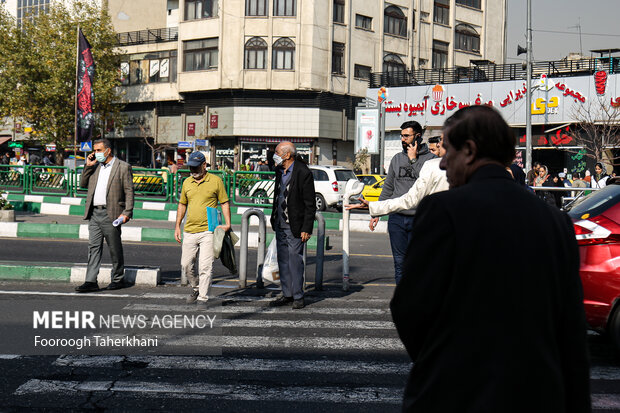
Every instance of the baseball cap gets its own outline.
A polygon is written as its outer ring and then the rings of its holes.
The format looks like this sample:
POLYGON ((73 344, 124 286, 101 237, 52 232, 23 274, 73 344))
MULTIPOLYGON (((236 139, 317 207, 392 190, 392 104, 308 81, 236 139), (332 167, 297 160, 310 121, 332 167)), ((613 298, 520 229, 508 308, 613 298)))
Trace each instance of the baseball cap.
POLYGON ((563 172, 561 172, 557 175, 561 178, 565 178, 566 176, 567 175, 563 172))
POLYGON ((199 151, 197 151, 190 154, 187 164, 191 167, 196 167, 201 165, 206 161, 205 157, 203 153, 199 151))

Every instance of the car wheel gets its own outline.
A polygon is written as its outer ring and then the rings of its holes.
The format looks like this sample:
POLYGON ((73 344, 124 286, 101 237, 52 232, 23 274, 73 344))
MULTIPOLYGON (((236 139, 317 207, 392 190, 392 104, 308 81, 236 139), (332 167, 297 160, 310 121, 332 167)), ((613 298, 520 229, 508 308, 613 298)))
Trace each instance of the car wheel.
POLYGON ((270 200, 266 191, 262 189, 258 189, 253 195, 253 197, 252 202, 257 205, 268 205, 270 204, 270 200))
POLYGON ((608 329, 608 333, 609 337, 617 352, 620 354, 620 305, 617 305, 614 313, 610 321, 608 329))
POLYGON ((315 194, 315 198, 316 208, 318 211, 325 211, 326 207, 325 200, 323 196, 319 194, 315 194))

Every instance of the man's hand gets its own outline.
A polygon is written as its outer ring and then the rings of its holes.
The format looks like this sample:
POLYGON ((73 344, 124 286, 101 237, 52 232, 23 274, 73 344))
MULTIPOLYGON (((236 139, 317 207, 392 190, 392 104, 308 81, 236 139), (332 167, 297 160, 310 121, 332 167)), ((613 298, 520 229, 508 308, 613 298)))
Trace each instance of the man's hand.
POLYGON ((175 238, 178 243, 182 243, 182 233, 180 227, 177 226, 175 229, 175 238))
POLYGON ((119 218, 123 218, 123 224, 128 222, 130 219, 129 217, 123 214, 122 213, 119 217, 119 218))
POLYGON ((231 229, 231 225, 227 225, 221 224, 223 225, 218 225, 216 229, 219 228, 223 229, 225 231, 223 232, 227 232, 231 229))
POLYGON ((407 147, 407 155, 410 160, 413 160, 417 158, 417 154, 418 144, 416 139, 415 144, 416 145, 410 144, 407 147))
POLYGON ((96 165, 97 161, 94 152, 87 156, 86 161, 86 166, 92 166, 96 165))
POLYGON ((361 196, 357 199, 360 201, 360 204, 349 204, 344 207, 348 210, 355 209, 368 209, 369 204, 370 203, 361 196))
POLYGON ((370 230, 373 231, 374 231, 379 220, 379 218, 377 217, 373 218, 371 218, 369 225, 370 230))
POLYGON ((310 234, 305 232, 301 232, 301 238, 302 242, 307 242, 311 237, 311 235, 310 234))

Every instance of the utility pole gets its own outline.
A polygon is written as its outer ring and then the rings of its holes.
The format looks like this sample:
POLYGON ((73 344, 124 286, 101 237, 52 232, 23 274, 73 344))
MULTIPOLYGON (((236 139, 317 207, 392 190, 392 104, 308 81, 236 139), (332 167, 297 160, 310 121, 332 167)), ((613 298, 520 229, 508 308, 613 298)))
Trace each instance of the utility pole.
POLYGON ((532 133, 531 116, 532 94, 531 86, 532 72, 532 23, 531 4, 531 0, 527 0, 527 43, 526 47, 527 51, 526 65, 527 63, 526 74, 527 79, 526 82, 526 170, 530 171, 532 167, 532 133))

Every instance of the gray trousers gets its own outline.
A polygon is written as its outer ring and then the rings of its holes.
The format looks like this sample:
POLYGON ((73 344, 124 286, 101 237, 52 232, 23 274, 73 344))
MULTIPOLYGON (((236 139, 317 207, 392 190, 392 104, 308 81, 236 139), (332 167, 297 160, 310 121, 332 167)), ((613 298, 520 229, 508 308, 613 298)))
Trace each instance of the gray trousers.
POLYGON ((277 256, 282 293, 286 297, 292 297, 295 299, 300 299, 304 297, 303 286, 304 269, 303 258, 303 252, 304 244, 300 238, 295 238, 289 228, 277 225, 276 230, 277 256))
POLYGON ((85 282, 97 282, 97 277, 99 272, 103 247, 104 238, 109 248, 113 265, 111 277, 113 282, 122 282, 124 275, 124 258, 121 240, 121 226, 114 227, 105 209, 98 209, 94 208, 89 223, 88 265, 85 282))

